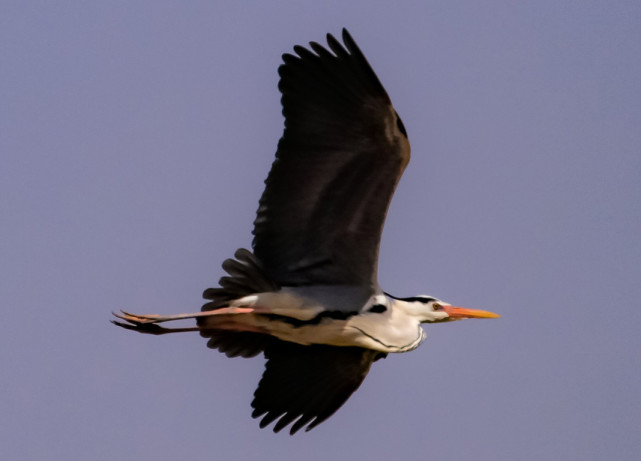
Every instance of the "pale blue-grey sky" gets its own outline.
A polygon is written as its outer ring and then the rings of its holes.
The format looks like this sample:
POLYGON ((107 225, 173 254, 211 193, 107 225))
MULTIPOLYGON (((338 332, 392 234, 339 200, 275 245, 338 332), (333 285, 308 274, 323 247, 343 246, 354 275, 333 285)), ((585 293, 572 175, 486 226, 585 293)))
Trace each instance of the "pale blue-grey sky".
POLYGON ((641 4, 637 1, 447 1, 399 2, 207 2, 203 1, 3 2, 0 8, 0 300, 3 314, 0 341, 0 446, 5 459, 175 460, 250 459, 560 460, 641 460, 641 128, 641 4), (388 292, 406 297, 425 292, 464 306, 501 312, 502 319, 428 326, 428 339, 418 350, 377 362, 361 388, 335 416, 308 434, 291 437, 261 429, 250 417, 250 400, 263 368, 263 359, 233 360, 207 348, 198 334, 153 338, 117 329, 108 323, 112 309, 172 313, 199 310, 202 291, 223 275, 219 264, 239 247, 250 245, 253 216, 282 128, 276 70, 282 53, 347 26, 387 89, 409 133, 414 155, 392 203, 382 243, 380 281, 388 292))

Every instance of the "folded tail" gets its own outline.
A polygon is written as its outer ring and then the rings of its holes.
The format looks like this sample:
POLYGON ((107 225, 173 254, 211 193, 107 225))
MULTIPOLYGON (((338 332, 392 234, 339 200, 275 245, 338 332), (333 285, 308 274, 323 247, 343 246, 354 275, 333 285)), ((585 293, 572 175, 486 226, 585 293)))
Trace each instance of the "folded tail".
MULTIPOLYGON (((280 287, 267 277, 258 259, 248 250, 240 248, 236 252, 233 259, 228 259, 223 262, 222 267, 229 275, 221 277, 218 288, 209 288, 203 293, 203 297, 211 301, 202 306, 202 311, 210 311, 226 307, 230 301, 256 293, 277 291, 280 287)), ((207 346, 220 351, 229 357, 253 357, 264 351, 267 346, 277 340, 271 336, 254 332, 241 332, 218 329, 202 329, 200 333, 202 337, 209 338, 207 346)), ((205 319, 196 319, 199 327, 204 326, 205 319)))

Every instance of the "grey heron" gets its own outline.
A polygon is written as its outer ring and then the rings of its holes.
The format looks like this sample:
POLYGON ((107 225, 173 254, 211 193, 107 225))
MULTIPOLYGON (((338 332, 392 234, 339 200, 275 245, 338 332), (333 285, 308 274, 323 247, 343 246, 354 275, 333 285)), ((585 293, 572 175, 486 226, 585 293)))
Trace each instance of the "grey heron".
POLYGON ((422 323, 436 323, 467 318, 499 318, 492 312, 455 307, 432 296, 398 298, 382 291, 377 279, 377 262, 383 224, 392 195, 410 158, 410 147, 405 129, 380 81, 349 33, 343 28, 343 44, 328 33, 326 48, 312 41, 307 48, 295 45, 293 54, 284 54, 279 70, 285 126, 254 222, 252 250, 240 249, 222 265, 228 275, 221 278, 218 287, 206 289, 203 295, 208 301, 198 313, 171 315, 139 315, 121 311, 113 322, 124 328, 149 334, 197 331, 208 340, 207 345, 231 357, 252 357, 263 353, 267 363, 252 403, 254 418, 261 417, 260 428, 275 422, 275 433, 291 424, 290 433, 312 429, 335 413, 361 384, 373 362, 390 354, 414 350, 426 338, 422 323), (196 319, 196 327, 168 328, 160 324, 180 319, 196 319))

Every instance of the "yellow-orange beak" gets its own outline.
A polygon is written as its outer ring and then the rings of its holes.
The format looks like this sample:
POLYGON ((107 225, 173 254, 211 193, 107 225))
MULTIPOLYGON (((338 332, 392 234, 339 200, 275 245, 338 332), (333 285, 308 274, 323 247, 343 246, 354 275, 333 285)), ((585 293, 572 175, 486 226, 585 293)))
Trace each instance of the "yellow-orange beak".
POLYGON ((483 310, 470 309, 461 307, 449 306, 443 306, 443 310, 448 314, 451 319, 476 318, 500 318, 500 315, 498 314, 483 310))

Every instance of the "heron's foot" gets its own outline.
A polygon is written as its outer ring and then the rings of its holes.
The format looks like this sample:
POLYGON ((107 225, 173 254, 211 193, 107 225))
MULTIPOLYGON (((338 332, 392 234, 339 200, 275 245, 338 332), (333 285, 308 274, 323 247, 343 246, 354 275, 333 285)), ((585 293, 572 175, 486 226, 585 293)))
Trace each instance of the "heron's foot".
POLYGON ((166 317, 154 315, 136 315, 121 311, 121 313, 113 313, 113 315, 123 321, 111 320, 112 323, 123 328, 141 333, 159 335, 170 333, 186 332, 193 331, 200 331, 200 328, 196 327, 178 328, 167 328, 157 325, 157 322, 162 321, 174 320, 166 317))
POLYGON ((129 323, 137 325, 154 324, 159 323, 170 320, 171 317, 152 314, 134 314, 121 310, 120 313, 113 313, 114 316, 129 323))
POLYGON ((111 323, 126 329, 136 331, 141 333, 152 334, 158 335, 170 332, 170 329, 165 328, 158 325, 152 324, 139 324, 122 322, 114 320, 111 320, 111 323))

